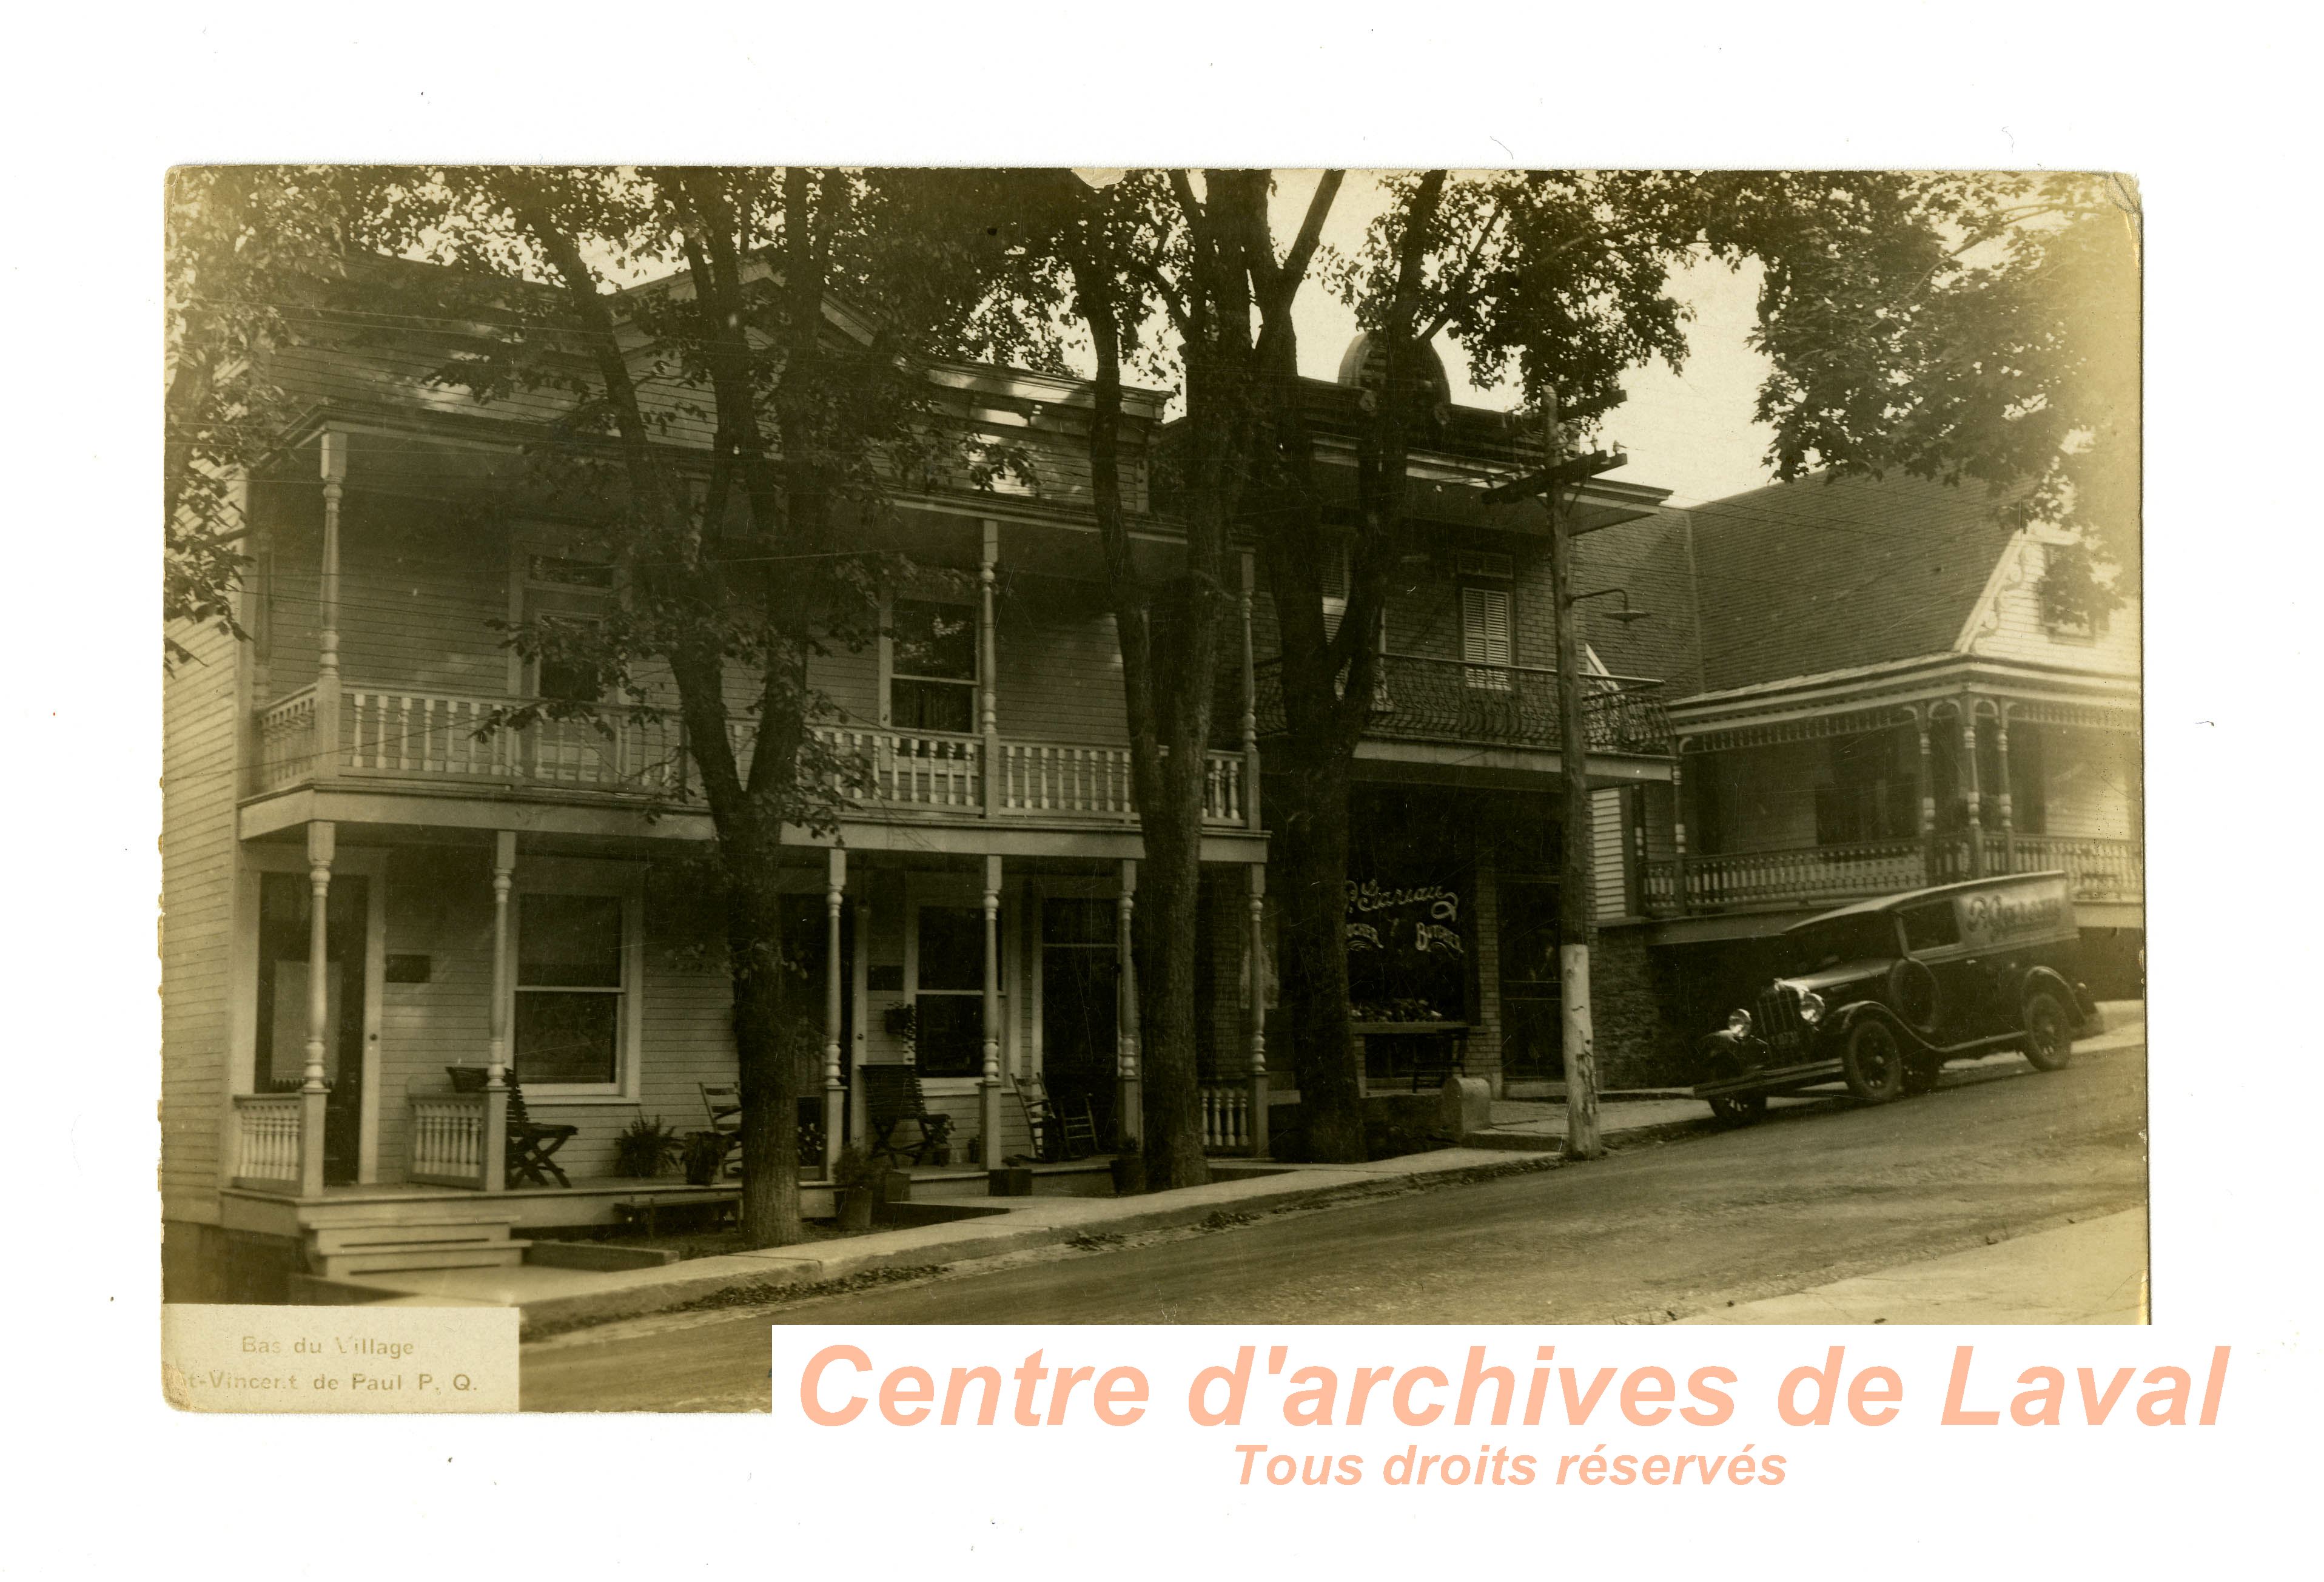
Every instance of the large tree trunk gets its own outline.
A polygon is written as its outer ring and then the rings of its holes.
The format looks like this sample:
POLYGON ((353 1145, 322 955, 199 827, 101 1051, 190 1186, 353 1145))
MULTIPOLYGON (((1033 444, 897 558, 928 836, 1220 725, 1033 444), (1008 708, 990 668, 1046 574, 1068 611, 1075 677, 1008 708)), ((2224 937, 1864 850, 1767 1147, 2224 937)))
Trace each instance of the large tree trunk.
POLYGON ((787 1244, 801 1239, 796 1118, 798 1083, 789 1031, 796 1012, 787 1002, 790 986, 780 956, 781 920, 777 845, 748 838, 724 840, 726 918, 740 1093, 744 1168, 739 1227, 750 1246, 787 1244))
POLYGON ((1351 765, 1346 754, 1326 753, 1317 761, 1298 754, 1277 784, 1270 866, 1283 924, 1279 943, 1283 1002, 1291 1022, 1306 1158, 1317 1161, 1359 1161, 1366 1157, 1360 1052, 1351 1031, 1345 931, 1351 765))
POLYGON ((1179 808, 1148 810, 1142 820, 1146 851, 1140 868, 1136 927, 1144 1131, 1148 1144, 1148 1185, 1156 1189, 1204 1184, 1208 1180, 1197 1078, 1195 971, 1201 939, 1199 893, 1200 783, 1192 783, 1192 819, 1179 808))

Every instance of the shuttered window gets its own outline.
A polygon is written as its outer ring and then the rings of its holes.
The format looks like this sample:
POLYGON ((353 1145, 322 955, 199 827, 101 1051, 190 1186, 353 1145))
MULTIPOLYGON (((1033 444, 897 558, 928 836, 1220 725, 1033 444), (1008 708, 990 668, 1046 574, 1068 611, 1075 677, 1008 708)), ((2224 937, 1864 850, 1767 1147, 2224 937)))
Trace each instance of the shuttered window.
POLYGON ((1326 554, 1321 580, 1323 588, 1322 609, 1327 642, 1335 637, 1347 606, 1351 581, 1351 567, 1347 546, 1342 545, 1326 554))
POLYGON ((1512 663, 1511 603, 1508 590, 1471 586, 1462 588, 1462 640, 1466 685, 1471 689, 1509 690, 1512 680, 1507 668, 1512 663))

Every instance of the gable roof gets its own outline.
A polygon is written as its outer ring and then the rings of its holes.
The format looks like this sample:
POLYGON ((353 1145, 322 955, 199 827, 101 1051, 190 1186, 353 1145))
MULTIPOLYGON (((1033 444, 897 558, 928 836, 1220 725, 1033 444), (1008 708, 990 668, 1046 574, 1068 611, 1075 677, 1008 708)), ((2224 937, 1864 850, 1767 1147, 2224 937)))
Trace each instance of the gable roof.
POLYGON ((1876 480, 1817 474, 1696 506, 1692 513, 1706 692, 1952 652, 2014 532, 1997 519, 1992 496, 1979 485, 1952 486, 1896 474, 1876 480))

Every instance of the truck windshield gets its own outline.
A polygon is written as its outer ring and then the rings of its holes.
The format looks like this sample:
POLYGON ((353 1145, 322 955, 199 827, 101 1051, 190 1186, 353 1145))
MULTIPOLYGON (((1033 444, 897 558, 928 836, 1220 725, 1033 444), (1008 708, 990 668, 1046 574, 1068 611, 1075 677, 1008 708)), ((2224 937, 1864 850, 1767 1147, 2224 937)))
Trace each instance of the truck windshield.
POLYGON ((1886 913, 1865 913, 1821 921, 1787 932, 1783 939, 1782 970, 1790 974, 1812 972, 1849 961, 1895 957, 1896 950, 1893 920, 1886 913))

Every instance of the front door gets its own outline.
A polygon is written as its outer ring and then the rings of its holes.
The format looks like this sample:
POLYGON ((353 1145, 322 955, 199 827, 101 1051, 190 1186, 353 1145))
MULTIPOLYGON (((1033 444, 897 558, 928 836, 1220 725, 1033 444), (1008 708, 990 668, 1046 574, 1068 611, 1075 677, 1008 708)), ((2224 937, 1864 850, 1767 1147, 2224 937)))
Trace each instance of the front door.
MULTIPOLYGON (((363 1085, 367 884, 361 875, 339 874, 331 881, 327 908, 327 1012, 324 1039, 325 1078, 328 1085, 324 1138, 324 1177, 327 1185, 354 1184, 358 1177, 363 1085)), ((267 873, 261 875, 260 945, 254 1091, 263 1094, 297 1091, 303 1083, 308 1022, 311 891, 305 874, 267 873)))
POLYGON ((1044 902, 1041 1012, 1043 1073, 1050 1093, 1068 1113, 1076 1114, 1086 1102, 1101 1140, 1113 1136, 1119 984, 1114 904, 1108 901, 1051 898, 1044 902))
POLYGON ((1503 879, 1498 886, 1501 1029, 1504 1069, 1512 1077, 1554 1079, 1563 1078, 1563 1006, 1560 958, 1559 884, 1531 879, 1503 879))

